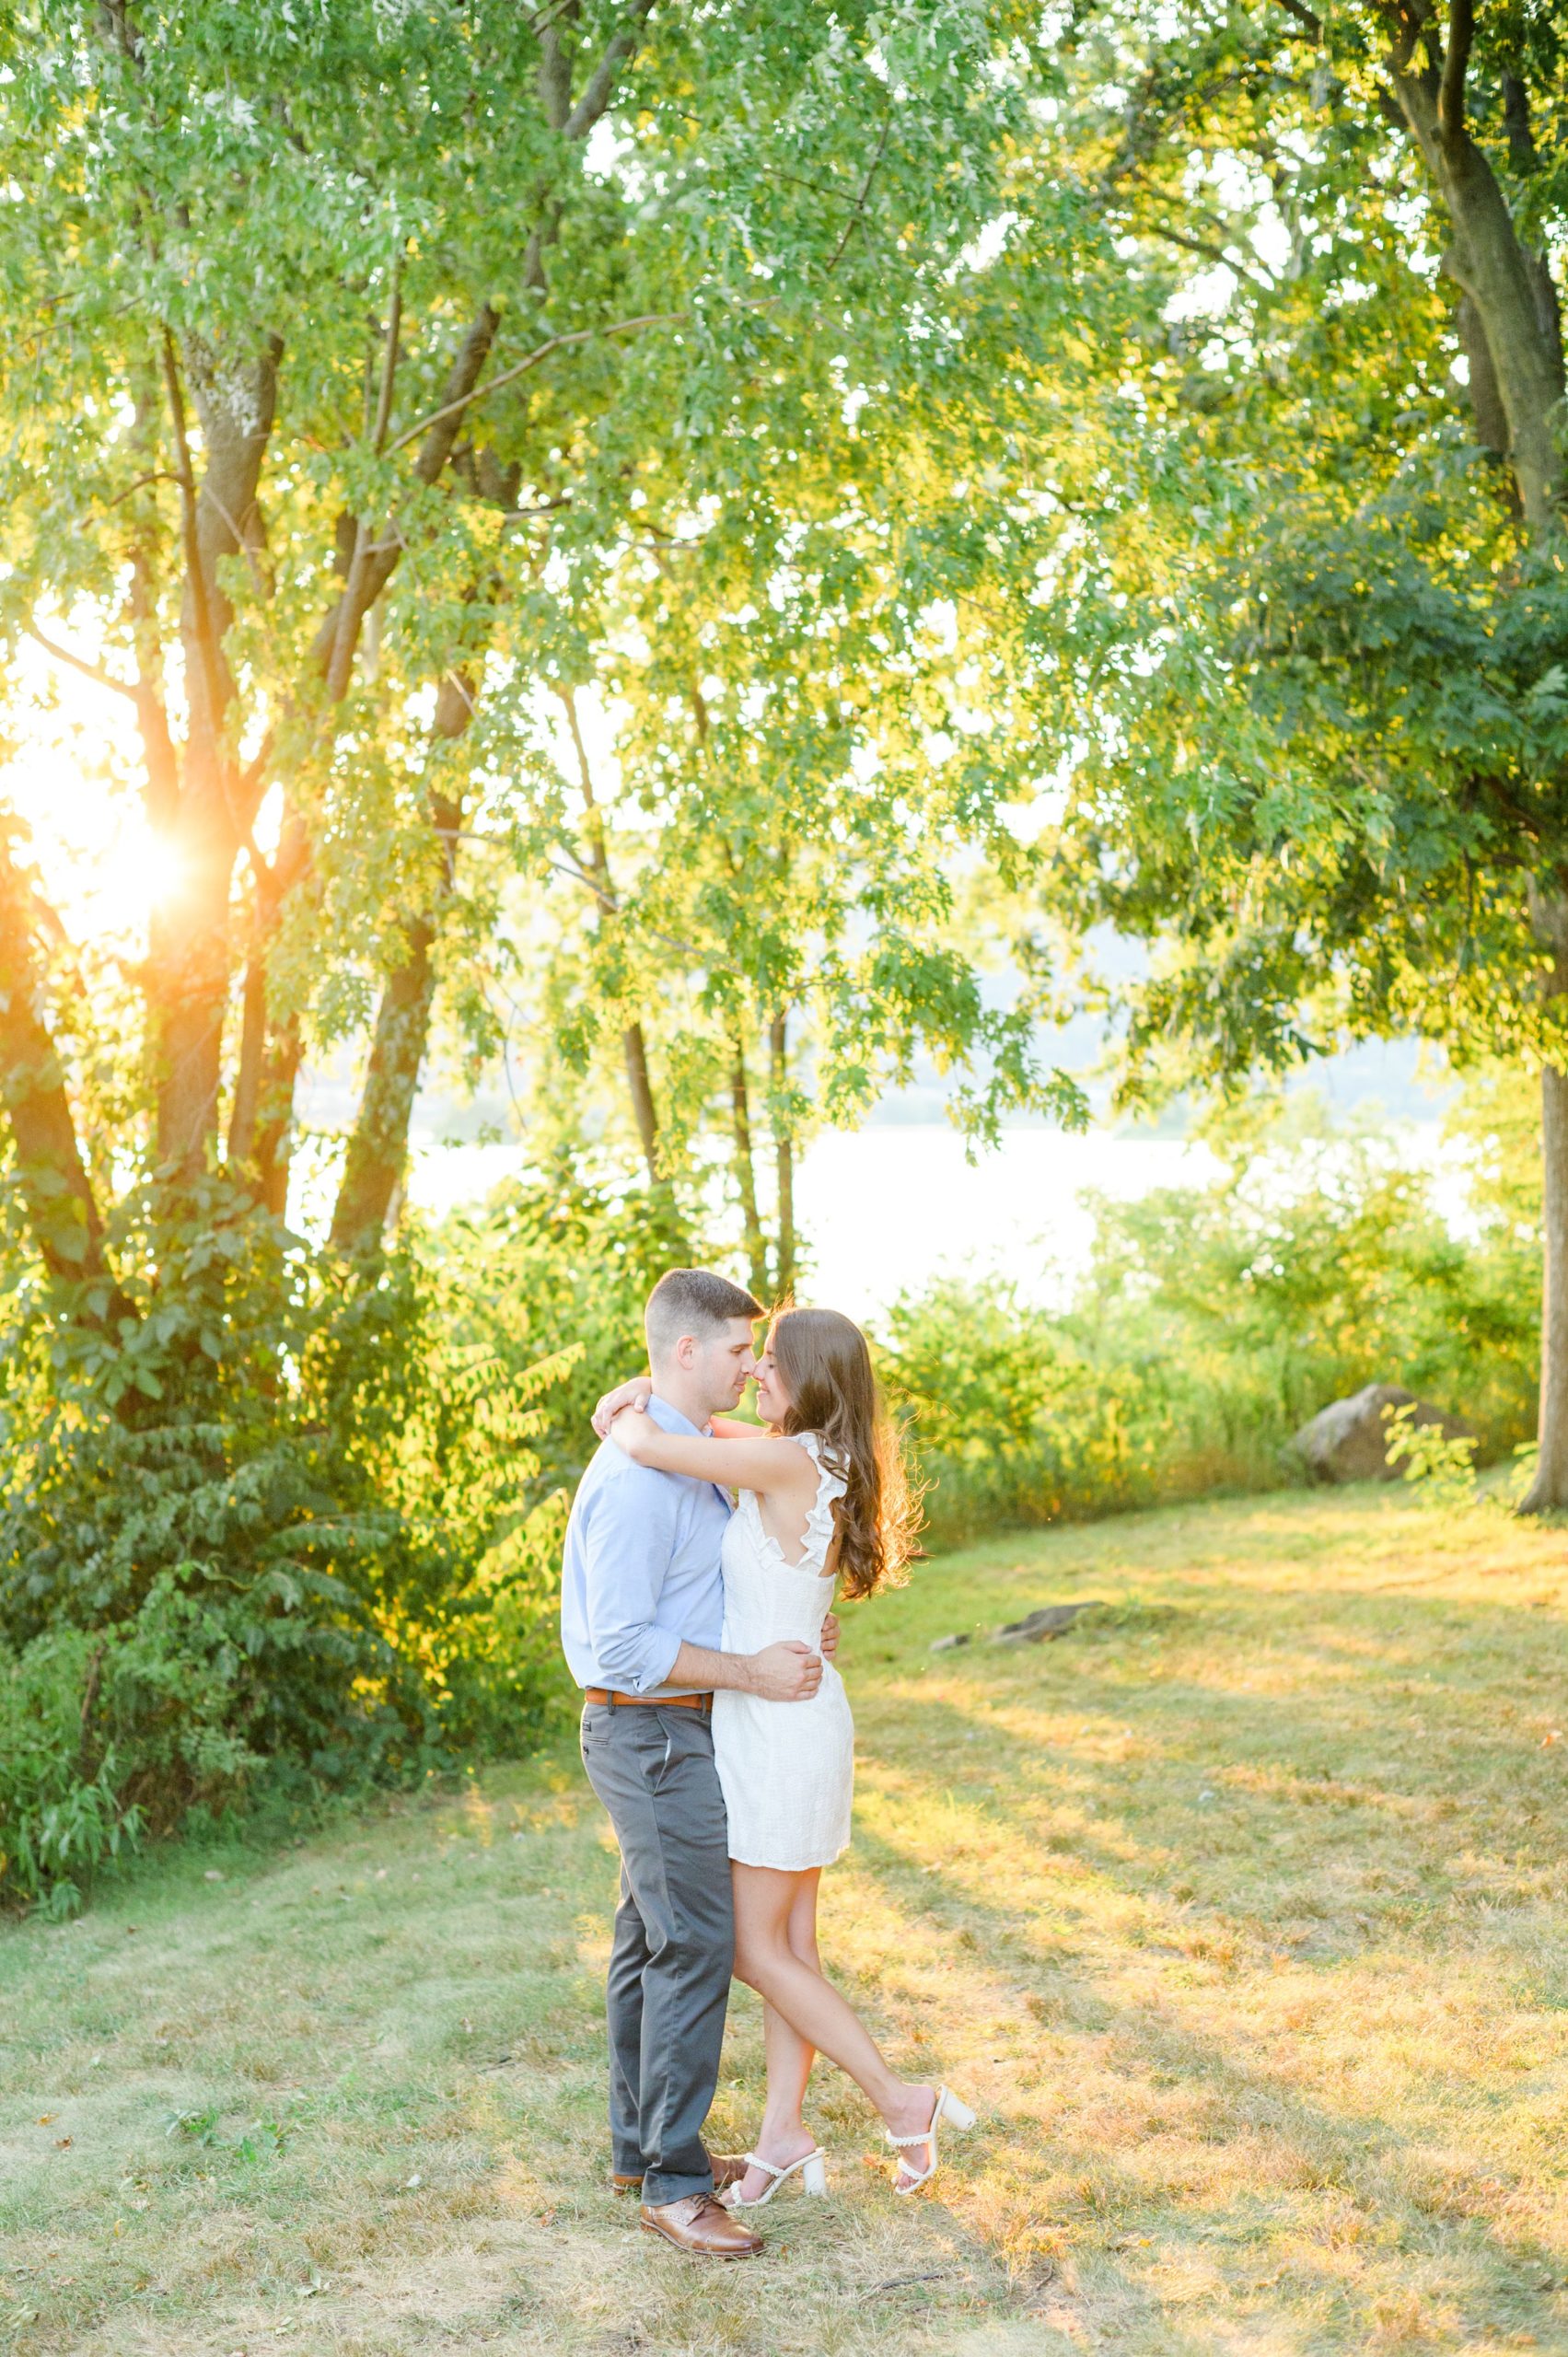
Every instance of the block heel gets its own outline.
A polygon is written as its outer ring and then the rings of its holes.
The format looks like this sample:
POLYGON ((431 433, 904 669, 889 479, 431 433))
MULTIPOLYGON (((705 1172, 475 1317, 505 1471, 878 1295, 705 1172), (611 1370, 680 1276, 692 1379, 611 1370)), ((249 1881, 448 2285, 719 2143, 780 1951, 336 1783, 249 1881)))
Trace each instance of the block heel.
POLYGON ((922 2172, 911 2172, 909 2162, 900 2160, 900 2175, 895 2177, 893 2190, 900 2199, 908 2196, 933 2181, 939 2165, 938 2128, 944 2120, 956 2131, 962 2131, 973 2129, 977 2119, 973 2111, 943 2085, 937 2091, 928 2129, 912 2135, 897 2136, 888 2131, 887 2142, 900 2151, 923 2145, 928 2147, 928 2164, 922 2172))

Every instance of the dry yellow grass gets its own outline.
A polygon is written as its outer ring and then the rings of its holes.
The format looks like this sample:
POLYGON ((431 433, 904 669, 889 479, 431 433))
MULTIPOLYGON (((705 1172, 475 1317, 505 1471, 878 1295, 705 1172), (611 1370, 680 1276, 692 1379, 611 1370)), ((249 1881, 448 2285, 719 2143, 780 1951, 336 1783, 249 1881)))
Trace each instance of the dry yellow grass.
MULTIPOLYGON (((1568 2349, 1568 1840, 1563 1812, 1568 1538, 1479 1514, 1434 1521, 1395 1493, 1202 1506, 988 1545, 925 1568, 913 1589, 849 1616, 845 1649, 863 1753, 855 1851, 828 1880, 827 1950, 899 2056, 950 2077, 983 2115, 932 2200, 896 2204, 873 2123, 854 2090, 825 2073, 814 2116, 836 2162, 835 2202, 779 2201, 761 2264, 704 2270, 642 2238, 602 2177, 599 1991, 614 1862, 567 1743, 467 1793, 377 1810, 298 1849, 184 1851, 139 1867, 76 1926, 15 1928, 0 1939, 0 2343, 84 2357, 404 2357, 404 2352, 923 2352, 984 2357, 1100 2350, 1143 2357, 1568 2349), (1116 1608, 1055 1645, 930 1654, 934 1635, 1090 1595, 1116 1608)), ((756 2118, 761 2072, 754 2008, 737 2005, 716 2131, 738 2143, 756 2118)))

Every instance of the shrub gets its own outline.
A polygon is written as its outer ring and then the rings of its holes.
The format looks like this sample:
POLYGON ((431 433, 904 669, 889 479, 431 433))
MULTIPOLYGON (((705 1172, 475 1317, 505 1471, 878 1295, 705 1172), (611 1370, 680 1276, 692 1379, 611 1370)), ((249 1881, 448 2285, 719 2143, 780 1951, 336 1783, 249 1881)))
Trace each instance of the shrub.
POLYGON ((264 1775, 303 1778, 313 1788, 414 1774, 460 1750, 523 1742, 552 1704, 555 1683, 541 1644, 526 1641, 551 1593, 563 1504, 540 1492, 531 1441, 542 1422, 538 1401, 558 1372, 466 1332, 454 1279, 399 1255, 368 1278, 311 1250, 220 1181, 178 1196, 146 1190, 116 1238, 116 1260, 142 1314, 133 1326, 66 1341, 52 1295, 23 1285, 13 1294, 6 1489, 0 1502, 0 1623, 6 1712, 0 1897, 64 1905, 119 1841, 174 1826, 192 1804, 223 1807, 264 1775))
POLYGON ((667 1269, 700 1259, 702 1249, 657 1196, 587 1183, 565 1161, 534 1181, 497 1189, 482 1211, 452 1214, 428 1239, 428 1249, 456 1306, 455 1334, 494 1354, 496 1364, 517 1374, 541 1363, 554 1370, 531 1441, 540 1494, 558 1490, 567 1498, 595 1445, 588 1418, 602 1392, 647 1364, 642 1313, 652 1284, 667 1269))
POLYGON ((913 1425, 935 1538, 950 1540, 986 1521, 1042 1522, 1232 1486, 1258 1487, 1280 1480, 1279 1447, 1317 1408, 1375 1379, 1395 1379, 1475 1423, 1485 1460, 1522 1440, 1532 1419, 1539 1276, 1532 1244, 1499 1219, 1469 1244, 1455 1237, 1438 1214, 1425 1174, 1399 1167, 1377 1141, 1339 1141, 1264 1147, 1212 1187, 1161 1190, 1132 1203, 1096 1200, 1097 1236, 1089 1266, 1063 1309, 1033 1306, 1015 1288, 947 1280, 899 1302, 885 1322, 886 1371, 913 1425))
POLYGON ((56 1918, 74 1910, 93 1870, 142 1831, 141 1811, 121 1791, 121 1758, 111 1744, 92 1759, 84 1722, 83 1701, 90 1699, 104 1647, 87 1631, 66 1630, 41 1638, 18 1655, 0 1644, 0 1892, 39 1904, 56 1918))

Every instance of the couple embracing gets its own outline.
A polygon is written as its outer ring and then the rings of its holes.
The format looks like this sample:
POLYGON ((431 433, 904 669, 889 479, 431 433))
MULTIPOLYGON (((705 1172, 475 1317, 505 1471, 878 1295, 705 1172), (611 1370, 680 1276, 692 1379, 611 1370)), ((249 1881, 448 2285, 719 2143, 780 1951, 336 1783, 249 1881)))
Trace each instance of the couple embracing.
POLYGON ((792 2177, 815 2194, 826 2191, 826 2157, 803 2120, 802 2103, 818 2050, 853 2076, 882 2116, 898 2155, 894 2191, 911 2194, 936 2174, 940 2126, 970 2127, 973 2115, 944 2087, 899 2079, 819 1963, 815 1934, 818 1878, 850 1840, 854 1724, 836 1666, 835 1592, 860 1598, 903 1576, 913 1518, 893 1438, 879 1414, 866 1341, 849 1320, 827 1309, 782 1309, 754 1355, 753 1329, 764 1313, 750 1295, 711 1271, 676 1269, 658 1281, 645 1308, 650 1377, 636 1377, 602 1399, 593 1420, 602 1441, 579 1486, 565 1538, 563 1646, 584 1696, 582 1757, 618 1840, 622 1870, 608 1980, 612 2183, 641 2195, 641 2224, 696 2257, 747 2258, 764 2247, 748 2218, 792 2177), (754 2153, 711 2156, 701 2133, 716 2084, 732 1971, 762 1996, 768 2095, 754 2153), (752 1376, 764 1430, 730 1417, 752 1376))

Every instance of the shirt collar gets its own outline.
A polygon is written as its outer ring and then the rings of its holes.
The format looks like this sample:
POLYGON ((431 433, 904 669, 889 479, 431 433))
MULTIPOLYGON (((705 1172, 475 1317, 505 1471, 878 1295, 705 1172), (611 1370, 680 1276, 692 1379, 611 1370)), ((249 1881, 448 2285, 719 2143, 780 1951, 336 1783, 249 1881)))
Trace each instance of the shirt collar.
POLYGON ((656 1393, 650 1395, 646 1409, 662 1430, 670 1433, 696 1436, 711 1436, 710 1429, 698 1426, 656 1393))

